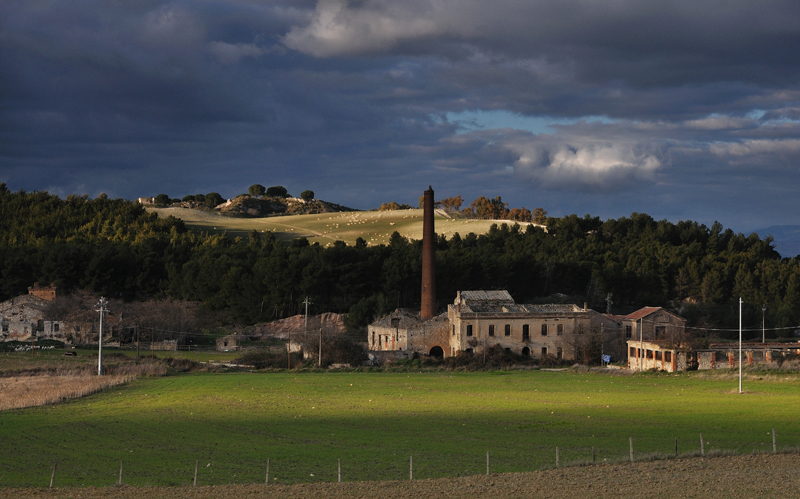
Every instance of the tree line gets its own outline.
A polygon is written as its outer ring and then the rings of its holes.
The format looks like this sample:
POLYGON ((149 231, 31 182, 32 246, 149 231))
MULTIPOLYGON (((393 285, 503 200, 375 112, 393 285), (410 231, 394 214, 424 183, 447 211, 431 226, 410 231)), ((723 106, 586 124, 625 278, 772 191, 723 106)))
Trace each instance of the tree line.
MULTIPOLYGON (((63 291, 82 289, 127 301, 167 298, 199 302, 204 309, 224 311, 240 324, 266 321, 300 313, 304 296, 314 303, 311 312, 349 312, 348 323, 353 329, 396 307, 419 307, 422 244, 393 233, 387 245, 369 246, 361 238, 352 246, 339 242, 328 248, 300 239, 284 241, 267 232, 236 238, 189 231, 180 220, 148 213, 135 202, 103 197, 69 196, 65 199, 43 192, 12 192, 0 183, 0 300, 23 294, 33 282, 54 283, 63 291)), ((711 227, 689 221, 675 223, 636 213, 628 217, 603 221, 591 216, 548 217, 545 228, 504 224, 496 225, 486 234, 439 236, 436 246, 437 299, 442 311, 460 289, 507 289, 518 302, 566 299, 605 311, 607 294, 613 294, 614 313, 626 313, 645 305, 671 307, 695 325, 728 327, 738 323, 738 298, 744 298, 745 326, 761 324, 762 303, 767 305, 766 318, 769 327, 794 327, 800 325, 800 263, 797 258, 779 258, 769 238, 737 234, 715 222, 711 227)))
MULTIPOLYGON (((547 211, 539 207, 531 211, 524 207, 508 209, 508 203, 503 202, 501 196, 491 199, 484 196, 480 196, 467 206, 462 209, 464 201, 460 195, 445 198, 434 202, 434 207, 457 213, 466 218, 471 218, 514 221, 521 222, 532 222, 543 226, 547 221, 547 211)), ((379 211, 414 209, 409 205, 392 201, 381 204, 379 211)), ((423 207, 424 195, 419 198, 419 208, 423 207)))

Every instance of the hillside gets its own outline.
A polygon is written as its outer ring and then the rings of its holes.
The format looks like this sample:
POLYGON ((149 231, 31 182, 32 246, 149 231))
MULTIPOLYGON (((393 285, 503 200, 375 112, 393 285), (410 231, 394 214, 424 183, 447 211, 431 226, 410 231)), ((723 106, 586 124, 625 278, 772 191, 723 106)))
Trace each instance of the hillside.
MULTIPOLYGON (((392 233, 396 231, 402 236, 412 239, 422 239, 422 209, 409 210, 327 213, 257 218, 242 218, 226 216, 218 212, 202 211, 176 207, 164 208, 147 207, 148 211, 156 212, 161 217, 173 216, 184 221, 188 228, 199 231, 213 233, 226 233, 230 236, 240 236, 245 237, 253 230, 261 232, 271 231, 279 238, 286 239, 307 238, 312 244, 317 242, 322 246, 328 246, 337 241, 342 241, 349 245, 355 244, 356 239, 361 237, 370 245, 387 244, 392 233)), ((437 210, 435 220, 436 232, 450 238, 455 232, 463 236, 469 233, 482 234, 487 233, 493 224, 514 223, 506 221, 453 218, 444 210, 437 210)), ((523 227, 531 224, 522 222, 523 227)))

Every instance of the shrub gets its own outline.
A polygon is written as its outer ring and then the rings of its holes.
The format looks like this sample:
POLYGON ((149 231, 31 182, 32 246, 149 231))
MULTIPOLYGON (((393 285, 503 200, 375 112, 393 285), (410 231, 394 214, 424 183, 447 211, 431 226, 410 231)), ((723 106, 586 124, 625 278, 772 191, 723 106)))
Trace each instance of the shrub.
POLYGON ((266 188, 262 185, 258 184, 254 184, 249 187, 248 192, 250 196, 255 197, 259 197, 264 195, 266 191, 266 188))
POLYGON ((301 198, 307 201, 313 200, 315 196, 315 195, 314 191, 310 190, 305 190, 301 192, 301 198))
POLYGON ((286 188, 282 186, 270 186, 266 191, 266 195, 270 197, 275 197, 284 198, 288 196, 288 192, 286 188))
POLYGON ((212 192, 205 195, 205 202, 206 206, 210 207, 214 207, 224 202, 224 200, 220 194, 215 192, 212 192))

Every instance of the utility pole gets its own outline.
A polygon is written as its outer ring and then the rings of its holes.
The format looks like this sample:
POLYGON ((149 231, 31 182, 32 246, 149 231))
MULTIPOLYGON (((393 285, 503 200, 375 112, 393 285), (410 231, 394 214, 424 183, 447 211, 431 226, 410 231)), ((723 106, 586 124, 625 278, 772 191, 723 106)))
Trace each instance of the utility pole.
POLYGON ((765 302, 762 306, 762 344, 766 343, 765 342, 765 312, 767 308, 766 304, 765 302))
POLYGON ((305 305, 304 330, 304 340, 308 339, 307 338, 308 315, 308 306, 309 304, 313 304, 313 302, 309 302, 307 295, 302 303, 305 305))
POLYGON ((98 360, 98 376, 103 376, 102 359, 102 346, 103 336, 104 316, 107 311, 108 301, 102 296, 96 306, 97 307, 96 311, 100 313, 99 339, 98 360))
POLYGON ((742 305, 743 301, 741 297, 739 299, 739 393, 742 394, 742 305))
POLYGON ((318 366, 321 367, 322 355, 322 328, 320 324, 319 333, 319 355, 318 366))

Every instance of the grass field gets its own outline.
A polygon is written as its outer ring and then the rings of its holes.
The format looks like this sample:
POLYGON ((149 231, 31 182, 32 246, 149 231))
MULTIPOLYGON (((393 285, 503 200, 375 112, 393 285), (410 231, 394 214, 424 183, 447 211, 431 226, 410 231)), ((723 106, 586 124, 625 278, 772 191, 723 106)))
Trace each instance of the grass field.
POLYGON ((703 434, 706 452, 718 449, 738 452, 771 451, 771 429, 775 426, 780 447, 800 445, 800 392, 796 373, 745 382, 746 394, 738 395, 736 378, 703 378, 695 373, 627 375, 534 371, 494 373, 270 373, 200 374, 141 379, 96 395, 54 406, 0 412, 0 437, 5 451, 0 456, 0 487, 47 486, 53 463, 58 463, 56 485, 115 485, 121 459, 125 464, 124 483, 134 485, 185 485, 191 483, 196 459, 200 462, 198 484, 263 483, 267 458, 271 459, 271 482, 284 483, 335 481, 337 460, 341 458, 344 481, 407 479, 409 456, 414 455, 414 478, 451 477, 485 473, 487 450, 493 472, 527 471, 555 466, 555 447, 559 446, 562 465, 590 459, 591 447, 596 447, 598 461, 626 460, 631 436, 636 455, 674 453, 674 439, 679 438, 679 453, 699 452, 699 433, 703 434))
MULTIPOLYGON (((147 208, 165 217, 171 215, 181 219, 192 229, 212 233, 220 233, 224 232, 233 237, 246 237, 251 230, 262 231, 272 231, 277 237, 289 239, 305 237, 312 243, 317 242, 323 246, 329 245, 339 239, 352 246, 358 237, 365 239, 369 245, 387 244, 392 233, 396 231, 402 235, 411 239, 422 239, 422 209, 408 210, 329 213, 325 214, 280 216, 263 218, 244 218, 225 216, 218 213, 182 208, 147 208)), ((457 232, 464 236, 471 232, 478 234, 487 233, 492 224, 500 225, 504 221, 449 218, 442 216, 441 211, 437 211, 435 222, 436 232, 450 237, 457 232)))

